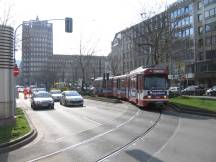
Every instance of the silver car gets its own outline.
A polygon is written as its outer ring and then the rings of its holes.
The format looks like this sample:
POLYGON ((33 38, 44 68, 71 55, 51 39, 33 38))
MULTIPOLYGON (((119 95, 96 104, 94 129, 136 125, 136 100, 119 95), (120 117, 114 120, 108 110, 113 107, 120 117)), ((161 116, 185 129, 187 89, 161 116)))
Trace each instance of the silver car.
POLYGON ((48 92, 40 91, 41 92, 37 92, 32 95, 31 100, 31 108, 35 109, 44 108, 49 108, 54 109, 54 101, 50 94, 48 92))
POLYGON ((66 106, 83 106, 84 100, 83 102, 83 97, 76 91, 65 91, 61 93, 63 94, 62 95, 60 100, 60 104, 66 106))
POLYGON ((62 95, 61 91, 59 90, 51 90, 50 93, 52 97, 54 100, 54 101, 58 101, 56 102, 60 101, 60 99, 62 95))

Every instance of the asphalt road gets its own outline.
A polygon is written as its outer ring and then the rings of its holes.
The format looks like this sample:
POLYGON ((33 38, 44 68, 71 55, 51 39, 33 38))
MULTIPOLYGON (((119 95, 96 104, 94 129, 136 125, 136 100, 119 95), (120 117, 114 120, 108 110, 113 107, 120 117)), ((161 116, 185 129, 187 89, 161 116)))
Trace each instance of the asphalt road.
POLYGON ((109 161, 132 162, 130 161, 167 162, 167 161, 174 162, 215 162, 216 156, 216 120, 212 118, 184 114, 180 114, 168 109, 164 110, 161 115, 159 111, 150 111, 142 110, 128 103, 116 104, 89 100, 85 100, 84 107, 63 107, 59 103, 55 103, 55 110, 45 110, 33 111, 30 107, 30 100, 19 99, 17 102, 18 106, 22 106, 38 131, 38 137, 31 143, 17 150, 4 154, 0 154, 0 161, 17 162, 34 161, 51 162, 49 161, 60 162, 67 162, 109 161))

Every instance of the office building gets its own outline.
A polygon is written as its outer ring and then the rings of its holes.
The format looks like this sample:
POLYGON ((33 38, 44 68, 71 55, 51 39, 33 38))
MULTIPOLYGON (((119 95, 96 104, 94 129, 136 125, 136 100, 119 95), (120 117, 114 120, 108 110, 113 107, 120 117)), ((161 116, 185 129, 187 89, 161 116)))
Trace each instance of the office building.
POLYGON ((46 82, 44 79, 44 76, 47 75, 46 73, 48 61, 48 58, 53 55, 53 29, 52 24, 47 22, 48 21, 40 21, 38 17, 37 16, 36 20, 24 21, 22 27, 22 79, 23 80, 25 85, 38 84, 46 82))
POLYGON ((181 0, 170 5, 167 10, 137 24, 131 27, 121 31, 116 34, 112 42, 112 50, 108 57, 110 61, 110 68, 113 73, 120 74, 126 73, 140 66, 147 66, 157 64, 168 65, 170 74, 169 76, 173 84, 180 84, 184 86, 192 84, 203 84, 206 86, 210 86, 216 83, 216 0, 181 0), (111 69, 118 69, 115 72, 111 69), (114 63, 118 61, 118 65, 114 63))

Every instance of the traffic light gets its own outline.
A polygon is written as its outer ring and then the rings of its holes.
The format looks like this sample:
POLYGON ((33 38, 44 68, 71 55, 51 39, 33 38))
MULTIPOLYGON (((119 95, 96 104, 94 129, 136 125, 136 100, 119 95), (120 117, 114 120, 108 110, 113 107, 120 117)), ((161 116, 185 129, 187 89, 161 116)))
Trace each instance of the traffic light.
POLYGON ((106 80, 106 73, 103 73, 103 80, 106 80))
POLYGON ((72 33, 73 29, 72 31, 73 25, 72 27, 73 23, 72 18, 66 17, 65 20, 65 32, 70 33, 72 33))
POLYGON ((109 73, 106 73, 106 79, 109 80, 109 73))

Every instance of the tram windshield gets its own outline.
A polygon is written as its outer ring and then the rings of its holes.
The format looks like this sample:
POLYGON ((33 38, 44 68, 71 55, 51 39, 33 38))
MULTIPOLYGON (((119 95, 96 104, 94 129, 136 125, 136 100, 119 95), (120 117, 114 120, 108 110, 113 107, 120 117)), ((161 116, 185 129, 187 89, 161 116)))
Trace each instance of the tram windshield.
POLYGON ((150 76, 145 76, 144 79, 144 89, 153 90, 164 90, 168 89, 168 83, 166 77, 163 75, 156 76, 154 75, 148 75, 150 76))

